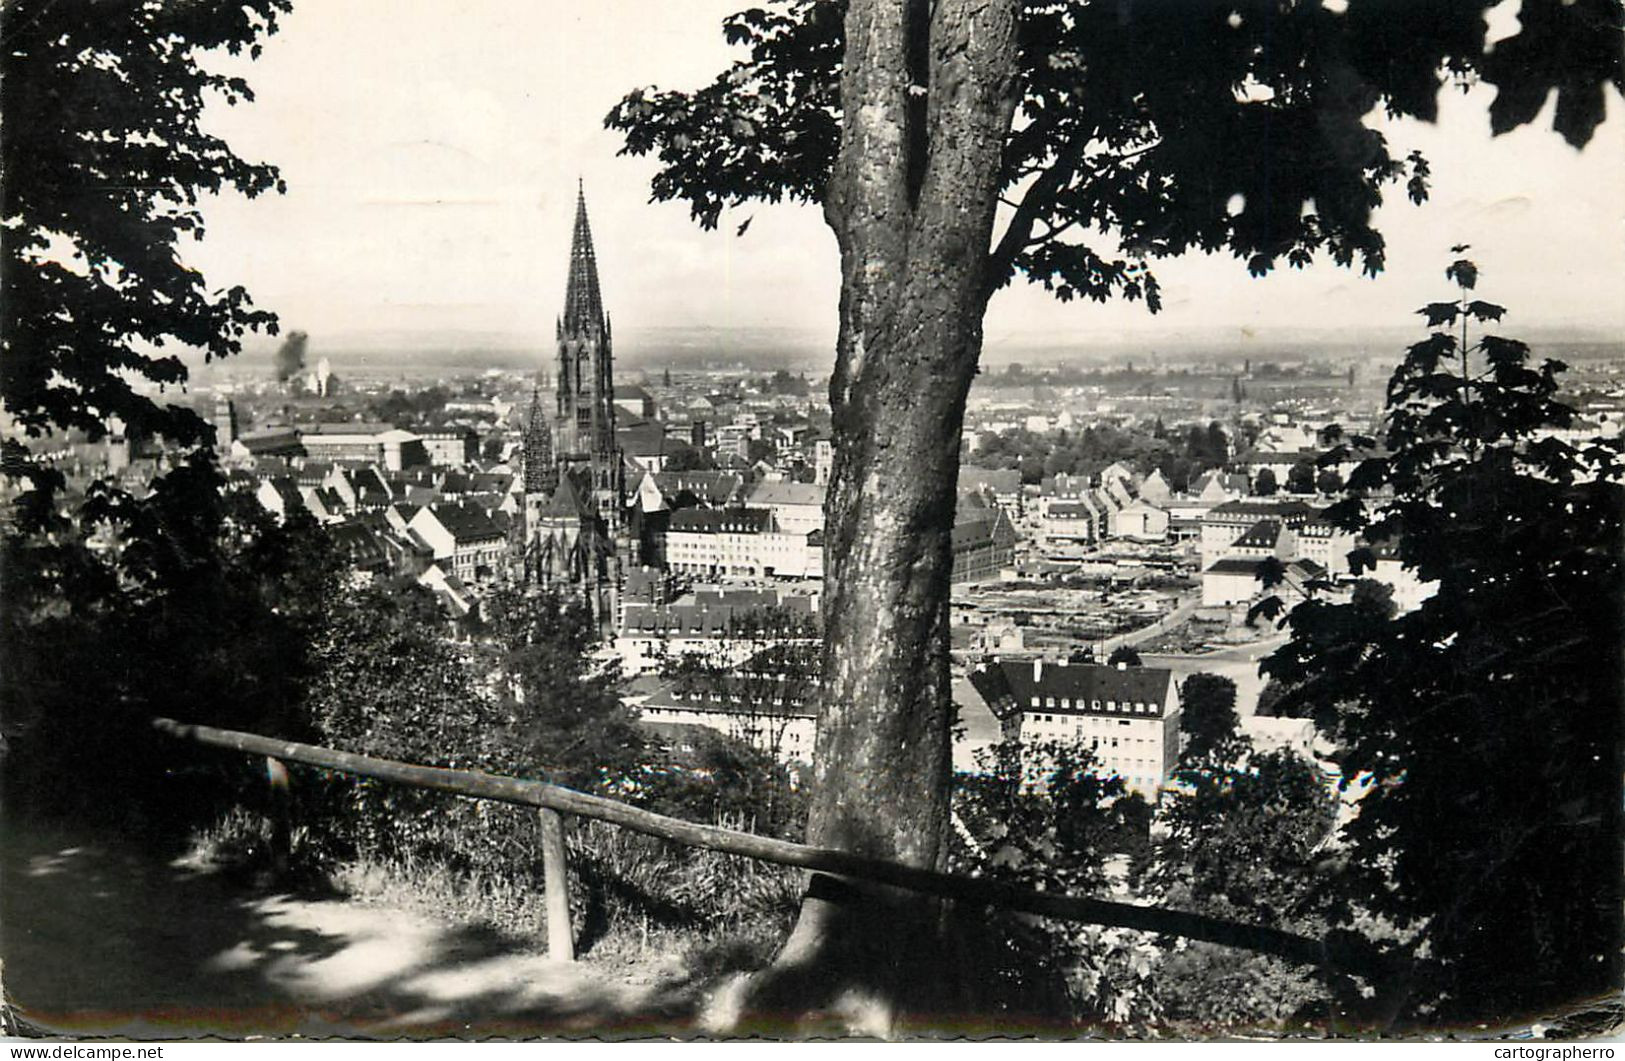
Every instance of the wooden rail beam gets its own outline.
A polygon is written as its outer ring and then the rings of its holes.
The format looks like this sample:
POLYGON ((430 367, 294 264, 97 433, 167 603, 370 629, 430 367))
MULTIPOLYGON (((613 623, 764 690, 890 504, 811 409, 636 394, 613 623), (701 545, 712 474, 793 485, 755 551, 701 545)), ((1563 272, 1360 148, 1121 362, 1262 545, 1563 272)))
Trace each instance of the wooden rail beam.
POLYGON ((1320 940, 1268 927, 1238 923, 1194 913, 1036 890, 986 878, 960 876, 664 816, 609 799, 546 783, 478 772, 414 765, 247 733, 157 718, 151 724, 166 735, 209 746, 469 797, 542 808, 601 821, 682 844, 856 880, 863 880, 972 904, 1007 909, 1065 920, 1188 938, 1276 956, 1292 962, 1365 977, 1391 975, 1395 965, 1354 936, 1320 940))

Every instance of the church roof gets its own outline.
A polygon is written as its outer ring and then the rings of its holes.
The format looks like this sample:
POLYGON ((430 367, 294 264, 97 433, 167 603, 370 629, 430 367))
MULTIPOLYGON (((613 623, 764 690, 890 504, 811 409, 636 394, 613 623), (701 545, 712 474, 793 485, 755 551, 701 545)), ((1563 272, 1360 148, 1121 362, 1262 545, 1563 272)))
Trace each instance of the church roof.
POLYGON ((542 514, 548 516, 563 516, 575 518, 583 518, 591 513, 584 502, 572 475, 565 473, 560 475, 557 487, 542 514))
POLYGON ((604 315, 595 255, 586 208, 583 189, 578 185, 578 202, 573 234, 565 303, 561 326, 564 335, 578 335, 603 328, 604 315))
POLYGON ((635 456, 654 456, 663 455, 666 450, 666 432, 663 425, 652 421, 647 421, 616 428, 616 442, 624 453, 635 456))

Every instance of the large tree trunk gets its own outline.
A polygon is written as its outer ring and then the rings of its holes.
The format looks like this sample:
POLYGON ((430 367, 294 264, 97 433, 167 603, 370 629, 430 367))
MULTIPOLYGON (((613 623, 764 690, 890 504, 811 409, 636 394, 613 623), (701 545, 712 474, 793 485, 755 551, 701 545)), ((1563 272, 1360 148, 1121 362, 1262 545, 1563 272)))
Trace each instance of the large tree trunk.
MULTIPOLYGON (((951 534, 965 400, 980 355, 990 242, 1001 172, 1001 152, 1016 101, 1016 1, 1012 0, 851 0, 846 19, 842 142, 825 207, 841 248, 843 277, 839 342, 831 389, 836 461, 827 507, 824 687, 815 758, 809 842, 920 866, 940 866, 948 817, 952 717, 948 637, 951 534)), ((936 916, 926 903, 844 882, 814 880, 797 925, 753 1009, 835 1010, 867 1031, 888 1032, 901 1012, 931 1003, 911 992, 936 986, 936 916)))

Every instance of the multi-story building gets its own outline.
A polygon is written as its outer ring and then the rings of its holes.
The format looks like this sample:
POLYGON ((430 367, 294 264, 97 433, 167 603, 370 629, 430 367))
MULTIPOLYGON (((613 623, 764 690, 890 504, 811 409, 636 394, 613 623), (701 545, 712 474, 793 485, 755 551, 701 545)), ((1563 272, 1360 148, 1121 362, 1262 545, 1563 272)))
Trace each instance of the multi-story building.
POLYGON ((1394 541, 1382 541, 1371 546, 1375 564, 1369 577, 1386 584, 1394 591, 1392 599, 1397 614, 1402 615, 1417 609, 1438 591, 1438 582, 1421 580, 1414 570, 1404 566, 1394 541))
POLYGON ((663 555, 669 571, 705 578, 752 577, 821 578, 823 573, 822 533, 789 533, 778 528, 768 509, 740 508, 713 509, 685 508, 671 513, 665 529, 663 555))
POLYGON ((785 481, 775 482, 758 482, 748 493, 746 503, 753 507, 766 509, 772 513, 777 527, 784 532, 806 534, 821 529, 824 525, 825 488, 812 484, 785 481))
POLYGON ((1169 537, 1170 517, 1166 508, 1143 497, 1137 497, 1111 512, 1109 519, 1110 533, 1115 537, 1129 538, 1144 541, 1161 541, 1169 537))
POLYGON ((812 461, 815 471, 815 484, 824 487, 828 487, 833 471, 834 456, 833 441, 828 438, 818 438, 812 442, 812 461))
POLYGON ((1229 548, 1260 521, 1271 520, 1285 528, 1294 529, 1308 523, 1315 515, 1314 510, 1302 501, 1258 499, 1228 501, 1215 505, 1202 517, 1200 550, 1201 566, 1205 569, 1222 556, 1229 555, 1229 548))
POLYGON ((455 427, 419 433, 419 438, 425 450, 428 462, 432 465, 459 468, 473 462, 478 456, 479 435, 472 427, 455 427))
POLYGON ((1357 537, 1353 532, 1341 529, 1323 518, 1316 518, 1295 529, 1297 555, 1316 563, 1334 577, 1340 577, 1350 573, 1348 555, 1357 545, 1357 537))
POLYGON ((300 441, 307 457, 320 461, 345 461, 378 465, 392 472, 428 463, 428 454, 419 436, 384 423, 316 423, 299 428, 300 441))
POLYGON ((817 730, 817 709, 809 684, 801 679, 764 677, 757 681, 725 678, 714 682, 658 682, 652 689, 628 699, 638 708, 640 725, 663 737, 680 740, 687 729, 702 728, 722 733, 788 763, 811 763, 817 730))
POLYGON ((431 547, 436 564, 466 585, 491 581, 503 577, 507 534, 486 512, 473 505, 431 504, 418 509, 407 525, 409 531, 431 547))
POLYGON ((1019 740, 1023 746, 1023 766, 1029 783, 1040 784, 1045 760, 1040 750, 1045 743, 1080 744, 1092 751, 1101 775, 1121 777, 1129 790, 1154 800, 1177 762, 1180 749, 1180 695, 1172 671, 1160 668, 1046 662, 1041 660, 997 661, 971 671, 970 680, 1000 722, 1005 740, 1019 740))
POLYGON ((986 507, 975 494, 959 497, 951 535, 952 559, 951 582, 957 583, 997 580, 1005 570, 1014 566, 1016 534, 1009 516, 1001 506, 986 507))
POLYGON ((1040 542, 1046 552, 1056 557, 1084 553, 1104 538, 1106 531, 1106 512, 1089 497, 1085 495, 1071 498, 1043 497, 1039 503, 1040 542))

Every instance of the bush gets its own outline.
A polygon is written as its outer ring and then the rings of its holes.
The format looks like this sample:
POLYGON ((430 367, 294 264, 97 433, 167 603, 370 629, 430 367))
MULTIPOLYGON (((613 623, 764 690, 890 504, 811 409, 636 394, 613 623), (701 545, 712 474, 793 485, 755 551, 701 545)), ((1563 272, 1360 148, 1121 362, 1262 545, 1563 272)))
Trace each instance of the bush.
MULTIPOLYGON (((1140 796, 1128 794, 1120 777, 1098 777, 1092 752, 1080 743, 1052 743, 1030 746, 1008 741, 978 754, 978 773, 958 777, 953 806, 956 825, 950 852, 950 871, 1005 879, 1047 891, 1101 895, 1113 886, 1112 863, 1127 863, 1130 871, 1148 855, 1150 808, 1140 796)), ((1147 974, 1156 951, 1142 935, 1103 928, 993 911, 964 929, 967 960, 979 963, 986 972, 979 978, 992 995, 983 1003, 1029 1018, 1120 1021, 1149 1015, 1147 974)))

